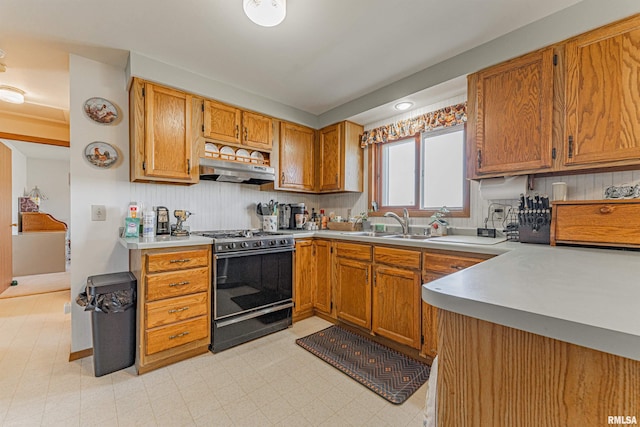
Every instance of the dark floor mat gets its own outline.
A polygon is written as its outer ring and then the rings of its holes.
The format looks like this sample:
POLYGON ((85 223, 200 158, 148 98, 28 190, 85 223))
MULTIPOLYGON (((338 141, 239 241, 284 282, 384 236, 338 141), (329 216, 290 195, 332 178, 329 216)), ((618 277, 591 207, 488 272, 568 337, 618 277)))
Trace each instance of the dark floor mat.
POLYGON ((395 404, 401 404, 428 380, 430 368, 427 364, 417 361, 389 348, 337 326, 333 326, 303 338, 296 340, 297 344, 333 366, 389 401, 395 404))

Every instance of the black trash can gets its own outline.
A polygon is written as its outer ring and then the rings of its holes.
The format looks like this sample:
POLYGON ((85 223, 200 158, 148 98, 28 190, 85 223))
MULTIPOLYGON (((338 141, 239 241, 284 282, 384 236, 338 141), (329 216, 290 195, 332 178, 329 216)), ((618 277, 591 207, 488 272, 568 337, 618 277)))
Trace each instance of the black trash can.
POLYGON ((85 310, 92 310, 92 326, 94 373, 96 377, 102 376, 128 367, 134 364, 135 360, 136 329, 136 277, 130 272, 119 272, 92 276, 88 277, 86 290, 88 303, 85 310))

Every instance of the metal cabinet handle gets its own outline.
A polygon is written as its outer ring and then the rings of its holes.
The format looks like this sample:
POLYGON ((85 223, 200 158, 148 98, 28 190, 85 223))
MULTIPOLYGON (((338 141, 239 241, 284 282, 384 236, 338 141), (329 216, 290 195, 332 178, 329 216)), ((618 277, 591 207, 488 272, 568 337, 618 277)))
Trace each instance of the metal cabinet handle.
POLYGON ((170 263, 182 263, 189 262, 192 260, 190 259, 176 259, 174 260, 170 260, 170 263))
POLYGON ((190 174, 191 165, 190 164, 190 159, 187 159, 187 174, 190 174))
POLYGON ((236 132, 235 137, 236 139, 239 138, 239 125, 236 125, 236 132))
POLYGON ((285 174, 283 171, 281 174, 281 183, 284 184, 285 184, 285 174))
POLYGON ((244 127, 244 141, 247 141, 248 139, 248 128, 246 127, 244 127))
POLYGON ((188 306, 183 307, 178 309, 172 309, 167 312, 170 314, 172 314, 182 312, 187 310, 191 307, 188 306))
POLYGON ((465 267, 455 265, 451 265, 450 268, 458 270, 463 270, 464 268, 465 267))
POLYGON ((609 206, 604 206, 599 209, 599 210, 601 214, 608 214, 613 212, 613 208, 609 206))
POLYGON ((190 281, 184 281, 182 282, 170 283, 169 286, 172 287, 184 285, 186 285, 190 283, 190 281))
POLYGON ((189 334, 189 331, 185 331, 183 332, 175 335, 169 336, 170 341, 172 339, 179 338, 185 336, 189 334))

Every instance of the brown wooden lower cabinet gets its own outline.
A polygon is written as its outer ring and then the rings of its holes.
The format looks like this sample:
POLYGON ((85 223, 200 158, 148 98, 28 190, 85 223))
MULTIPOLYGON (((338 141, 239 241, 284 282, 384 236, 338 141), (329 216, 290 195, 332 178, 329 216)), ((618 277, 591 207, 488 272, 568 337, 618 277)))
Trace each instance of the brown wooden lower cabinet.
POLYGON ((454 313, 440 309, 438 324, 439 339, 438 406, 438 426, 521 426, 526 427, 607 426, 610 416, 640 417, 640 362, 454 313))
POLYGON ((132 250, 129 254, 130 269, 136 277, 138 282, 136 367, 139 374, 209 351, 211 326, 210 319, 211 249, 210 245, 192 247, 132 250))
POLYGON ((421 282, 420 271, 386 266, 377 264, 374 268, 374 283, 372 317, 372 331, 377 334, 393 340, 399 343, 418 349, 420 348, 420 334, 421 282))
POLYGON ((333 306, 332 301, 332 286, 333 282, 331 253, 332 245, 331 241, 327 240, 314 240, 314 246, 315 266, 316 270, 315 281, 316 279, 313 297, 313 306, 315 310, 331 316, 333 306))
MULTIPOLYGON (((436 280, 449 274, 463 270, 494 256, 492 255, 467 253, 463 252, 427 250, 423 253, 422 268, 422 282, 427 283, 436 280)), ((438 338, 437 323, 438 309, 423 301, 422 304, 422 333, 423 341, 421 350, 422 354, 434 358, 438 352, 438 338)))
POLYGON ((337 292, 337 318, 363 328, 371 329, 371 263, 349 259, 338 258, 336 262, 337 292))
POLYGON ((316 268, 313 254, 314 248, 312 239, 296 240, 295 265, 294 301, 293 318, 297 320, 313 315, 313 296, 315 284, 315 274, 316 268))

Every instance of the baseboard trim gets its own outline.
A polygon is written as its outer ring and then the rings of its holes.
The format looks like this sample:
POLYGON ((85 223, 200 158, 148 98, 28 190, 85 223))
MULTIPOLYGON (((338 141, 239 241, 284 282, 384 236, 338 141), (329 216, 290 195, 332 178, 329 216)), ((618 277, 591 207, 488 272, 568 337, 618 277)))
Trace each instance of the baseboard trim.
POLYGON ((87 357, 92 356, 93 354, 93 348, 87 348, 89 349, 79 350, 81 351, 71 352, 69 355, 69 362, 81 359, 87 357))

